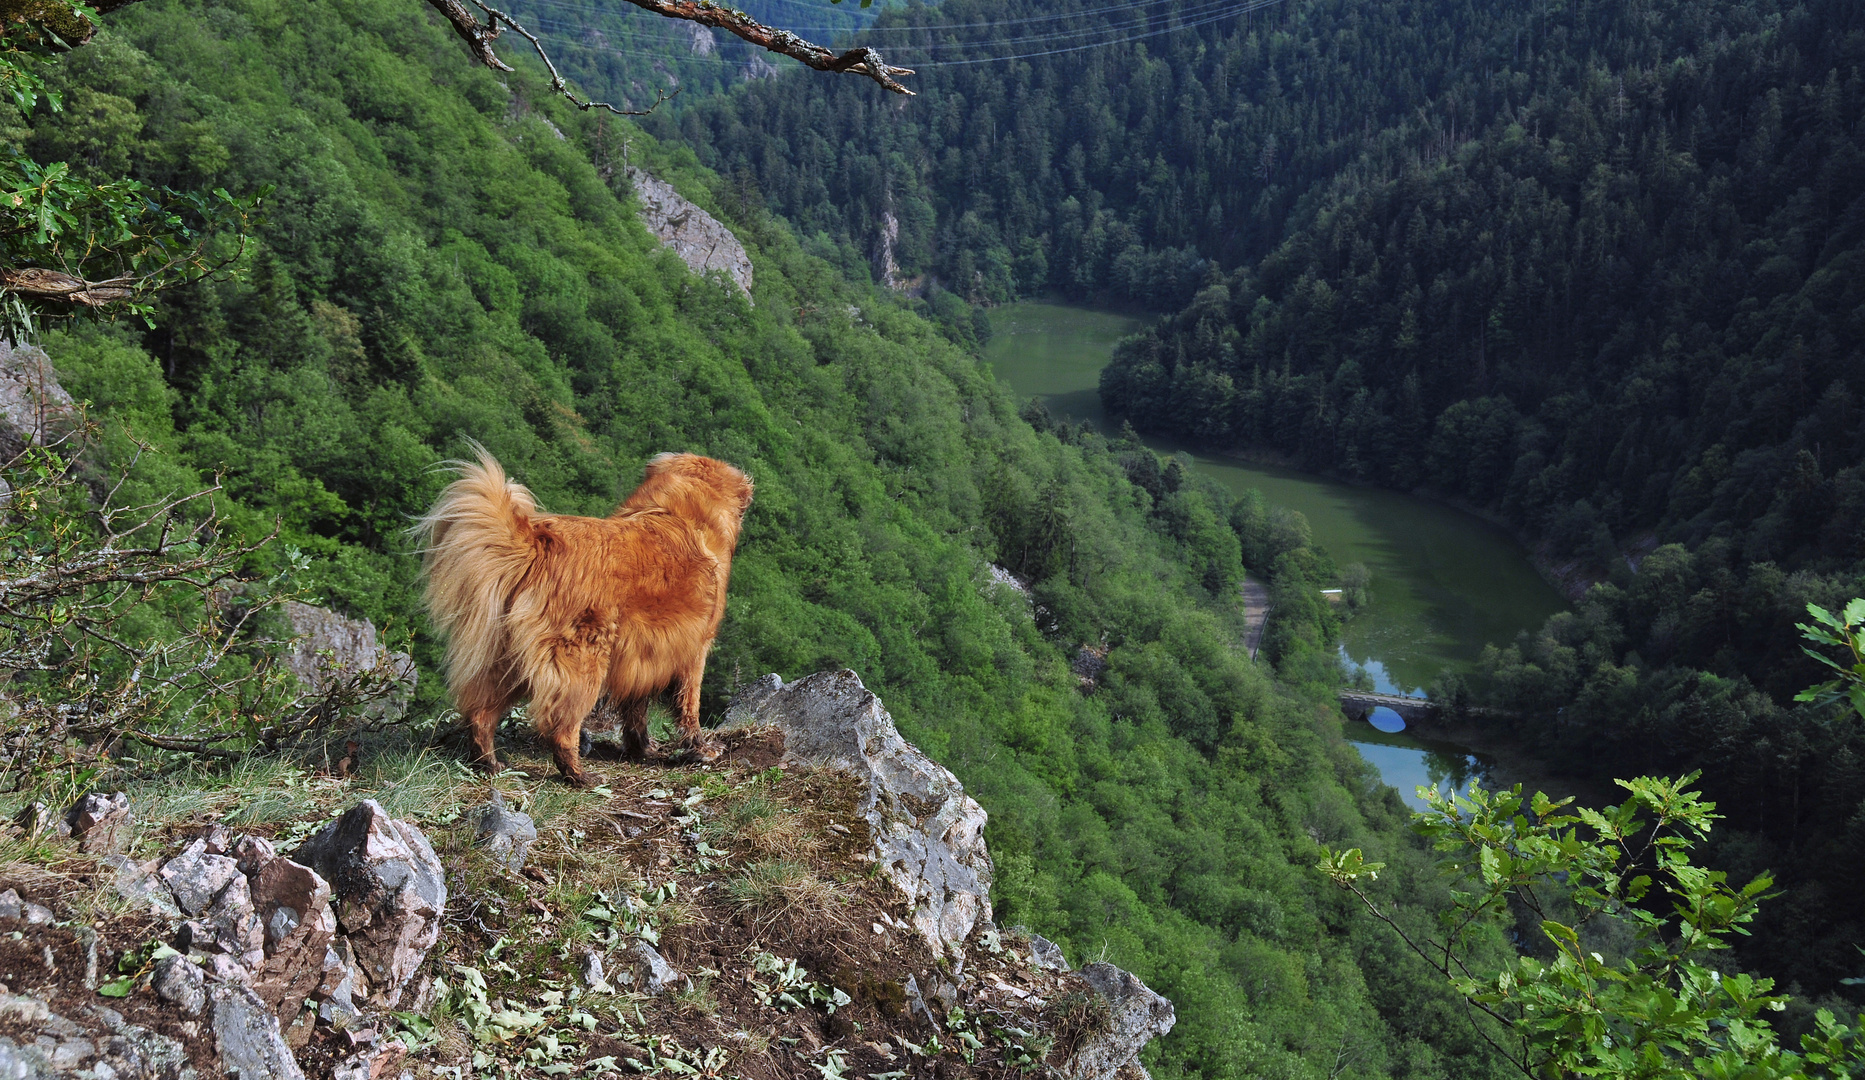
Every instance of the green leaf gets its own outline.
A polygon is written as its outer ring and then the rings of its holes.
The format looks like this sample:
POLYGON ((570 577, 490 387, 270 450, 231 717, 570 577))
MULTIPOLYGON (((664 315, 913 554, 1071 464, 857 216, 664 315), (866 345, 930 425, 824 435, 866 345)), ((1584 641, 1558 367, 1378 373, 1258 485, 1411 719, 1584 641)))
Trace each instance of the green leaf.
POLYGON ((132 976, 124 976, 98 985, 97 992, 103 996, 113 998, 124 998, 131 994, 136 979, 132 976))

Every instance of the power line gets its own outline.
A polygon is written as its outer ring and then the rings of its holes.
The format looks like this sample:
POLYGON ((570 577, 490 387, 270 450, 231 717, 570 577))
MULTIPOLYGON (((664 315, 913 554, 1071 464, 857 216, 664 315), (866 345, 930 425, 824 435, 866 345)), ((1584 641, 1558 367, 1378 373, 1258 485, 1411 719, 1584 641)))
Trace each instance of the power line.
POLYGON ((1233 9, 1176 26, 1163 28, 1116 40, 1007 56, 973 58, 945 61, 938 60, 910 61, 924 67, 954 66, 1007 61, 1065 54, 1114 45, 1125 44, 1216 22, 1280 3, 1283 0, 1249 0, 1233 9))

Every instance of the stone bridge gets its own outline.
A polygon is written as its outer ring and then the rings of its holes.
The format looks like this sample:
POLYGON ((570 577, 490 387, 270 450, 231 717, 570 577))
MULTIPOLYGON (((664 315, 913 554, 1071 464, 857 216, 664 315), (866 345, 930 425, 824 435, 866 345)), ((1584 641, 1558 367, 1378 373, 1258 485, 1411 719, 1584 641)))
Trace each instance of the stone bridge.
POLYGON ((1424 699, 1357 690, 1346 689, 1339 691, 1339 700, 1343 710, 1351 717, 1359 717, 1371 712, 1373 708, 1381 706, 1392 709, 1408 722, 1432 716, 1438 711, 1439 707, 1435 702, 1424 699))

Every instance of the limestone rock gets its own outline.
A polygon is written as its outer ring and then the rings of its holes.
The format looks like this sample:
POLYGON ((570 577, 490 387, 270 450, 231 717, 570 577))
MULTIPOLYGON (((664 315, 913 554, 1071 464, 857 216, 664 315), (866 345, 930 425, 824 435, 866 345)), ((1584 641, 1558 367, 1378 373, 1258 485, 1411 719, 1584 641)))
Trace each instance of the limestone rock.
POLYGON ((369 716, 397 717, 404 711, 417 683, 417 672, 410 654, 388 651, 378 643, 376 627, 366 619, 352 619, 325 608, 289 600, 283 608, 295 638, 282 660, 308 690, 318 695, 345 680, 354 679, 385 664, 395 684, 390 696, 368 708, 369 716))
POLYGON ((598 992, 613 992, 613 987, 606 981, 601 956, 593 950, 585 950, 581 955, 579 961, 579 973, 585 987, 598 992))
POLYGON ((76 412, 72 400, 59 383, 48 357, 35 345, 15 345, 0 338, 0 461, 9 460, 31 445, 40 445, 65 433, 76 420, 76 412))
POLYGON ((240 872, 250 879, 260 874, 266 865, 276 858, 276 850, 269 840, 251 835, 242 835, 235 839, 225 853, 234 859, 240 872))
POLYGON ((354 957, 347 941, 339 937, 328 947, 322 967, 322 977, 317 994, 319 1001, 318 1016, 323 1022, 341 1027, 358 1018, 361 1013, 351 998, 355 988, 353 971, 354 957))
POLYGON ((21 917, 23 909, 23 901, 15 889, 8 889, 0 893, 0 920, 16 920, 21 917))
POLYGON ((247 879, 236 874, 199 918, 184 923, 178 947, 185 952, 226 955, 250 971, 264 960, 264 932, 253 903, 247 879))
POLYGON ((20 1045, 5 1037, 0 1035, 0 1080, 53 1080, 57 1075, 50 1061, 38 1047, 32 1044, 20 1045))
POLYGON ((103 862, 114 870, 114 886, 120 895, 134 902, 146 904, 158 914, 172 919, 180 917, 181 913, 173 895, 158 874, 159 862, 155 860, 140 864, 124 855, 106 856, 103 862))
POLYGON ((338 926, 354 950, 356 991, 369 1005, 393 1009, 400 1001, 403 987, 438 938, 447 894, 441 863, 424 835, 411 824, 392 820, 375 800, 364 800, 298 848, 290 858, 316 871, 333 888, 338 926))
POLYGON ((150 986, 157 996, 176 1005, 189 1015, 198 1015, 206 1005, 205 976, 200 968, 182 955, 171 955, 157 961, 152 968, 150 986))
POLYGON ((60 832, 70 835, 84 852, 95 855, 120 854, 128 848, 134 832, 134 819, 126 793, 109 794, 92 793, 78 800, 66 813, 60 832))
POLYGON ((262 1000, 274 1008, 282 1024, 288 1024, 299 1014, 307 997, 317 991, 324 978, 325 962, 338 925, 331 905, 332 887, 312 869, 287 858, 272 858, 250 881, 256 917, 263 928, 263 960, 255 967, 252 987, 262 1000))
POLYGON ((208 907, 232 881, 241 877, 235 860, 206 852, 204 840, 197 839, 161 867, 160 876, 173 895, 181 911, 189 916, 198 915, 208 907))
POLYGON ((494 791, 488 803, 480 808, 477 837, 477 842, 491 858, 513 871, 521 869, 529 849, 538 837, 533 819, 526 814, 508 808, 501 793, 494 791))
POLYGON ((628 955, 633 967, 634 988, 655 997, 671 989, 685 977, 646 941, 637 940, 628 955))
POLYGON ((1106 1002, 1110 1011, 1110 1022, 1107 1029, 1088 1036, 1056 1071, 1061 1080, 1112 1080, 1116 1073, 1135 1062, 1137 1055, 1147 1042, 1170 1031, 1176 1022, 1175 1011, 1170 1001, 1149 989, 1135 976, 1108 963, 1089 963, 1081 971, 1081 976, 1106 1002))
POLYGON ((638 215, 649 232, 682 259, 693 273, 700 275, 713 271, 721 271, 749 298, 753 282, 753 268, 742 244, 724 225, 678 193, 673 187, 638 168, 631 167, 626 171, 639 203, 638 215))
POLYGON ((237 1080, 303 1080, 303 1075, 282 1035, 276 1015, 251 989, 243 986, 222 984, 212 987, 213 1025, 223 1069, 237 1080))
POLYGON ((1071 968, 1060 948, 1055 943, 1031 932, 1028 936, 1031 947, 1031 961, 1035 967, 1066 974, 1071 968))
POLYGON ((951 773, 904 741, 879 699, 865 688, 852 670, 814 673, 788 685, 769 674, 742 692, 727 709, 726 725, 771 724, 785 732, 785 763, 833 768, 865 781, 867 791, 859 807, 874 836, 877 862, 912 904, 911 923, 937 952, 962 960, 962 944, 975 928, 989 926, 992 865, 982 836, 987 816, 951 773))

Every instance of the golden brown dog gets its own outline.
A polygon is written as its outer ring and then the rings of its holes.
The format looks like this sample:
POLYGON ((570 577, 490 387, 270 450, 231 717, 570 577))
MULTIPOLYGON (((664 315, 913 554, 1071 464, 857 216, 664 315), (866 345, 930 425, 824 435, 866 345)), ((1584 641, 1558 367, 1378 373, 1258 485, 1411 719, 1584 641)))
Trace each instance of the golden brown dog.
POLYGON ((753 489, 749 477, 729 464, 691 454, 662 454, 649 462, 642 485, 607 519, 542 514, 528 489, 507 479, 500 465, 481 449, 476 463, 455 463, 458 477, 412 530, 423 539, 427 606, 447 640, 448 687, 469 730, 477 764, 495 768, 493 737, 498 721, 517 701, 528 698, 536 725, 566 779, 580 785, 593 782, 580 766, 578 747, 583 720, 604 692, 620 708, 625 722, 625 748, 636 757, 648 751, 647 704, 676 681, 681 743, 710 758, 719 751, 699 728, 699 694, 705 662, 724 612, 731 560, 753 489))

